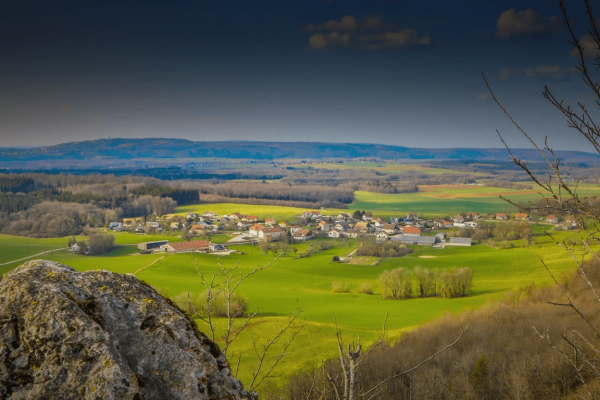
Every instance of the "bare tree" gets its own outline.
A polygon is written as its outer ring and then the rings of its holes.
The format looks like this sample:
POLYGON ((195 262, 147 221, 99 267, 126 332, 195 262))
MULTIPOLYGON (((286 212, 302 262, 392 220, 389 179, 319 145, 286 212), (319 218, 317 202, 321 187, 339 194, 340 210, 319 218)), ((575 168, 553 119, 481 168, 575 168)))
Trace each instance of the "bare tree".
MULTIPOLYGON (((380 394, 385 385, 391 381, 409 374, 436 357, 451 347, 460 340, 468 328, 468 325, 462 329, 460 334, 454 341, 416 365, 400 373, 388 377, 369 388, 359 388, 359 370, 362 364, 372 352, 385 342, 385 327, 387 320, 386 314, 380 339, 364 353, 359 334, 356 344, 353 340, 345 346, 341 331, 338 328, 336 320, 336 333, 339 355, 339 360, 342 372, 341 380, 334 378, 329 375, 325 376, 326 380, 330 383, 331 389, 324 388, 322 398, 326 398, 326 392, 333 392, 336 400, 354 400, 358 398, 371 400, 380 394)), ((316 387, 316 381, 317 377, 316 374, 313 383, 313 387, 316 387)))
MULTIPOLYGON (((496 96, 484 76, 486 84, 494 100, 517 129, 543 157, 551 172, 548 176, 542 176, 531 169, 525 161, 517 158, 498 131, 501 140, 510 153, 513 162, 528 174, 537 187, 541 189, 539 201, 530 203, 528 209, 534 211, 551 211, 569 217, 576 229, 568 238, 560 240, 553 232, 545 232, 559 246, 567 252, 577 267, 578 276, 585 282, 593 302, 600 302, 599 288, 591 279, 584 260, 591 257, 600 260, 600 255, 595 248, 600 242, 600 207, 590 199, 580 196, 578 192, 579 181, 573 181, 564 175, 562 162, 550 145, 547 136, 543 145, 539 145, 513 118, 496 96)), ((540 260, 564 296, 564 302, 548 302, 553 305, 572 308, 589 328, 588 334, 572 330, 562 333, 558 342, 547 332, 540 333, 534 330, 562 355, 572 366, 579 380, 590 398, 596 398, 585 377, 593 376, 600 379, 600 369, 597 365, 597 360, 600 353, 600 331, 591 321, 590 315, 586 315, 573 301, 565 285, 559 283, 543 260, 540 260)), ((590 0, 582 0, 587 16, 587 37, 585 42, 577 36, 563 0, 559 2, 570 37, 569 42, 573 47, 578 58, 578 63, 575 67, 581 75, 582 80, 591 91, 596 100, 596 105, 600 107, 600 83, 593 74, 593 69, 600 70, 600 33, 590 0)), ((554 96, 546 85, 542 94, 567 120, 567 125, 585 138, 591 145, 591 149, 600 155, 600 127, 595 121, 587 106, 579 102, 575 108, 554 96)))
MULTIPOLYGON (((239 296, 238 290, 241 284, 249 277, 268 268, 280 258, 282 253, 265 265, 257 267, 245 273, 239 269, 239 262, 232 267, 227 267, 218 259, 218 271, 212 275, 210 279, 206 279, 192 253, 192 259, 205 291, 200 303, 192 301, 191 294, 187 292, 187 307, 193 316, 200 319, 207 324, 210 332, 208 337, 214 342, 220 337, 224 340, 221 351, 226 355, 232 344, 258 314, 258 310, 245 314, 248 299, 239 296), (219 327, 219 314, 223 315, 225 327, 221 337, 216 333, 219 327), (217 304, 218 300, 223 300, 222 310, 217 310, 217 304)), ((292 342, 305 325, 298 320, 302 311, 297 303, 295 312, 288 315, 287 321, 280 325, 272 337, 252 338, 256 362, 251 374, 251 380, 247 385, 248 391, 255 391, 259 386, 270 378, 275 377, 274 373, 280 361, 286 356, 292 354, 288 350, 292 342)), ((240 353, 234 373, 237 378, 241 357, 240 353)))

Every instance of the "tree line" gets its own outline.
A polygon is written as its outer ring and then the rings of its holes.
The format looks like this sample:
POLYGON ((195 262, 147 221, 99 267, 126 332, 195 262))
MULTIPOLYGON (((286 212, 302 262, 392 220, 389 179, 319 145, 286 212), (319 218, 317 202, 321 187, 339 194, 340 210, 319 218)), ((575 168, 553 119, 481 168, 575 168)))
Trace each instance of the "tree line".
POLYGON ((382 294, 383 298, 396 300, 414 297, 440 297, 447 298, 464 297, 473 285, 473 271, 468 267, 437 271, 439 270, 431 271, 426 268, 417 267, 412 271, 406 268, 401 267, 391 270, 386 270, 378 277, 382 288, 382 294))
POLYGON ((371 236, 363 241, 356 253, 359 256, 389 257, 401 257, 413 252, 413 249, 403 244, 399 244, 391 242, 377 243, 375 237, 371 236))

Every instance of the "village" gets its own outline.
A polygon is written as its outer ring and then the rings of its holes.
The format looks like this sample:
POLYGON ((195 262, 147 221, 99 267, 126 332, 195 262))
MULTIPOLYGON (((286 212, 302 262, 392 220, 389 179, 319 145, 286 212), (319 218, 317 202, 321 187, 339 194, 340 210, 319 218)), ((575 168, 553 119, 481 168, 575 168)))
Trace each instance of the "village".
POLYGON ((410 213, 403 217, 391 217, 387 220, 374 216, 368 212, 340 213, 336 215, 326 215, 323 210, 304 211, 294 222, 272 218, 259 219, 256 215, 243 215, 237 212, 220 216, 216 212, 206 211, 201 214, 191 212, 184 216, 165 216, 154 221, 145 221, 141 219, 128 218, 120 222, 110 222, 108 229, 116 232, 129 231, 142 235, 166 232, 181 232, 182 242, 171 243, 167 240, 139 243, 138 248, 141 253, 162 252, 172 253, 189 252, 201 252, 219 255, 227 255, 234 251, 227 246, 243 244, 255 244, 277 242, 291 243, 308 241, 317 238, 351 238, 356 239, 374 237, 377 243, 396 243, 406 245, 428 246, 440 249, 455 246, 467 247, 473 244, 473 238, 460 236, 464 231, 460 228, 475 230, 485 221, 530 223, 534 222, 552 225, 554 230, 571 230, 576 224, 568 217, 559 223, 558 216, 532 217, 525 213, 508 214, 504 213, 491 214, 484 217, 475 211, 451 217, 427 219, 421 217, 416 213, 410 213), (211 235, 226 233, 233 237, 224 244, 210 242, 211 235))

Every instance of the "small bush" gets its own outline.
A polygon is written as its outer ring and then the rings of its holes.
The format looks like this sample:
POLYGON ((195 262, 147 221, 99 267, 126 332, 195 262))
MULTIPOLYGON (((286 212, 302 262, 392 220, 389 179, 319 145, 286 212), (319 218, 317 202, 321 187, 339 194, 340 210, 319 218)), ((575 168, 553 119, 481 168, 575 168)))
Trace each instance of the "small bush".
POLYGON ((349 291, 349 289, 347 283, 339 281, 335 281, 333 282, 332 283, 332 289, 334 293, 348 293, 349 291))
MULTIPOLYGON (((185 292, 173 298, 173 301, 183 310, 187 311, 191 314, 197 313, 201 315, 208 315, 207 292, 205 291, 195 296, 189 292, 185 292)), ((228 313, 227 300, 224 293, 220 292, 215 298, 211 299, 210 306, 211 315, 215 316, 226 317, 228 313)), ((239 318, 244 316, 246 309, 246 301, 241 294, 233 293, 231 300, 231 315, 239 318)))
POLYGON ((336 255, 335 257, 334 255, 332 260, 335 262, 339 262, 340 260, 339 256, 336 255))
POLYGON ((362 282, 362 283, 358 285, 357 290, 356 288, 357 293, 362 293, 372 295, 373 293, 373 286, 372 281, 368 281, 366 282, 362 282))

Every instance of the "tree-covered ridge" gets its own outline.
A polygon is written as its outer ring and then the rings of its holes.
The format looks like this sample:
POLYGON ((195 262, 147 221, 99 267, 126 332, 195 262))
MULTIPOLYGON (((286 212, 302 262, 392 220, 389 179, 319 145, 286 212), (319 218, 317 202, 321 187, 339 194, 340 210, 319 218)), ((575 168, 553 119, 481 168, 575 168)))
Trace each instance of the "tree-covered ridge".
POLYGON ((129 192, 132 194, 138 196, 147 195, 161 197, 169 197, 176 201, 180 205, 193 204, 199 202, 199 194, 198 190, 188 189, 177 189, 165 186, 151 185, 134 188, 129 192))

